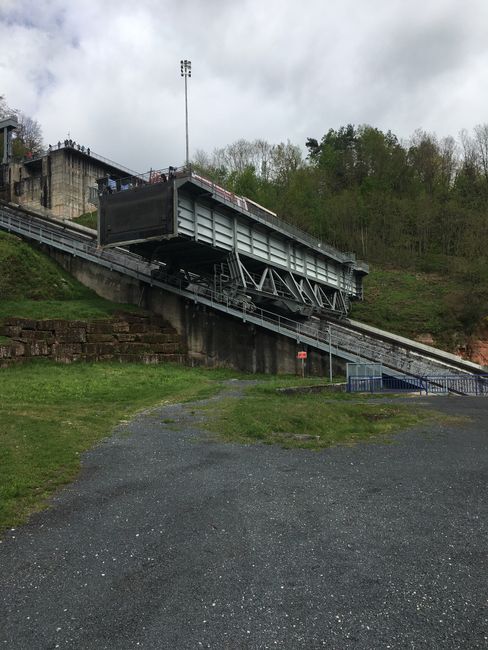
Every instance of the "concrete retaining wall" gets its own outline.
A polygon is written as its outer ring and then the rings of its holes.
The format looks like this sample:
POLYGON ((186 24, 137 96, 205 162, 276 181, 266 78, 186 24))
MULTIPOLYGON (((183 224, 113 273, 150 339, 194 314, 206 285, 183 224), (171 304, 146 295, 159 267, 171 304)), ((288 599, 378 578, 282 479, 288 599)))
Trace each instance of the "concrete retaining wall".
MULTIPOLYGON (((188 364, 212 367, 228 367, 251 373, 297 374, 301 372, 301 362, 296 359, 297 350, 306 348, 289 338, 253 326, 193 303, 193 301, 159 289, 54 249, 44 247, 45 251, 78 280, 104 298, 117 302, 135 304, 163 317, 177 331, 187 352, 188 364)), ((306 375, 328 376, 328 355, 316 350, 309 350, 306 368, 306 375)), ((343 361, 334 360, 333 368, 334 374, 345 374, 343 361)))

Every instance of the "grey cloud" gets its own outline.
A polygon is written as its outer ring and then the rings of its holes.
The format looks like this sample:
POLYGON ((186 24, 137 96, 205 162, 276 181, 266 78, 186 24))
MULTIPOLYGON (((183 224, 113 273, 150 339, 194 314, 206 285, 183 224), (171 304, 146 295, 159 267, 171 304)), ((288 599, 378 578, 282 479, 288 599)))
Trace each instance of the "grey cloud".
POLYGON ((99 152, 137 169, 182 162, 184 151, 183 85, 179 72, 179 59, 190 58, 194 66, 190 87, 190 147, 210 150, 238 139, 262 137, 270 141, 289 140, 303 146, 307 136, 321 137, 330 127, 368 122, 406 137, 420 126, 445 134, 486 121, 481 82, 487 53, 485 30, 488 8, 484 0, 461 3, 456 0, 367 0, 307 0, 300 4, 289 0, 199 1, 139 0, 89 0, 68 3, 64 0, 3 0, 0 15, 0 38, 10 54, 0 53, 0 91, 11 103, 41 120, 47 141, 55 141, 69 129, 75 138, 99 152))

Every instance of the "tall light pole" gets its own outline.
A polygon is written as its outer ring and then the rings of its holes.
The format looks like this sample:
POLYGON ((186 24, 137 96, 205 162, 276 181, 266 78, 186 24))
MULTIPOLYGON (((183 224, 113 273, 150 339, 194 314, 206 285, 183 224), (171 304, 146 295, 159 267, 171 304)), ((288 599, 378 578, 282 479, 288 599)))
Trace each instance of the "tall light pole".
POLYGON ((189 147, 188 124, 188 102, 187 81, 188 77, 191 77, 191 61, 187 60, 181 60, 180 62, 181 76, 184 77, 185 85, 185 113, 186 135, 186 162, 187 168, 189 165, 189 147))

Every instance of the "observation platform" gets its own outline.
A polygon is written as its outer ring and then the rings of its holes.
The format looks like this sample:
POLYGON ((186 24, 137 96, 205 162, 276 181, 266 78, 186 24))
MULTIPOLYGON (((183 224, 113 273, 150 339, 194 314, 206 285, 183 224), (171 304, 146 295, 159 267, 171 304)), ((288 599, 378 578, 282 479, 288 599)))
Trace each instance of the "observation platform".
POLYGON ((188 283, 200 282, 248 303, 306 316, 316 313, 347 314, 350 301, 362 298, 362 279, 368 272, 367 264, 357 261, 353 253, 342 252, 282 220, 274 213, 246 197, 238 196, 189 169, 170 169, 153 171, 143 177, 135 176, 115 182, 105 178, 99 180, 99 242, 101 246, 124 246, 152 261, 160 261, 164 266, 162 272, 188 274, 188 283))

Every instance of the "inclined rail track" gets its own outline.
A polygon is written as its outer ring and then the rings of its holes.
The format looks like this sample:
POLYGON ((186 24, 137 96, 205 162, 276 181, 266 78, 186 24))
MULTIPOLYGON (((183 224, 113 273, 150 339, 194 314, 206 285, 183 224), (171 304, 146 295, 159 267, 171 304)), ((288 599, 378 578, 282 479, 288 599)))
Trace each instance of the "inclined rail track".
POLYGON ((146 284, 174 293, 192 301, 254 325, 294 339, 297 343, 326 352, 350 362, 382 362, 386 372, 392 376, 402 376, 406 373, 415 376, 486 374, 486 369, 456 356, 354 321, 313 321, 299 322, 263 309, 250 309, 229 296, 200 285, 184 286, 180 279, 168 277, 163 280, 154 278, 151 273, 155 266, 141 257, 121 248, 99 248, 94 232, 72 223, 61 222, 0 201, 0 228, 36 242, 43 244, 136 279, 146 284))

